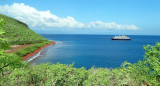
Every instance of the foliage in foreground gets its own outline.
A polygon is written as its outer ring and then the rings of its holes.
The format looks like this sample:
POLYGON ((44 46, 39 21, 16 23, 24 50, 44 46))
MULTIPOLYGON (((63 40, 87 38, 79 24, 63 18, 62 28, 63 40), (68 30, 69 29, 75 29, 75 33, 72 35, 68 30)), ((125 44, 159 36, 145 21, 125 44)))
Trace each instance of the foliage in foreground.
POLYGON ((19 86, 23 85, 26 86, 30 85, 43 86, 41 85, 50 86, 55 86, 53 85, 59 86, 63 86, 61 85, 68 86, 120 86, 124 85, 135 86, 139 86, 152 85, 156 86, 160 85, 160 43, 156 43, 156 45, 154 46, 145 46, 144 48, 146 51, 145 55, 143 60, 133 64, 126 62, 125 62, 118 68, 113 69, 101 68, 92 68, 88 70, 84 68, 77 68, 73 67, 73 63, 72 65, 58 64, 51 64, 31 65, 25 66, 27 65, 21 65, 21 67, 14 67, 14 68, 9 66, 4 68, 3 74, 3 76, 1 72, 0 76, 1 78, 0 85, 4 86, 7 85, 14 85, 19 86))
MULTIPOLYGON (((84 68, 74 68, 73 65, 58 64, 54 64, 50 65, 51 64, 31 65, 30 64, 20 61, 22 60, 18 56, 10 54, 6 54, 3 49, 3 48, 7 47, 7 42, 5 39, 1 38, 0 39, 0 86, 56 86, 107 86, 142 86, 146 85, 155 86, 159 86, 160 84, 160 43, 156 43, 156 44, 157 45, 153 46, 148 45, 144 47, 144 50, 146 50, 146 52, 144 56, 144 59, 134 64, 128 63, 129 62, 124 62, 121 66, 121 67, 113 69, 101 68, 92 68, 88 70, 84 68)), ((0 31, 0 35, 4 33, 2 29, 4 21, 0 18, 0 26, 1 24, 0 31)))

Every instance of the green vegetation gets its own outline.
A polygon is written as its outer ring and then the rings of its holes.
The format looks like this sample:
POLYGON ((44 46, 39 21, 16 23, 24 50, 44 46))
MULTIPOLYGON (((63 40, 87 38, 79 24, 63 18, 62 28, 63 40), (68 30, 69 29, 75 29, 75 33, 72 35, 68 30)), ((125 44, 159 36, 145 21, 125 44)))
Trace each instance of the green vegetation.
MULTIPOLYGON (((73 67, 73 63, 72 65, 59 64, 59 63, 50 65, 52 64, 46 63, 48 64, 35 65, 31 65, 25 62, 22 62, 20 57, 18 55, 22 56, 24 54, 28 52, 24 52, 27 51, 28 50, 32 50, 35 46, 37 47, 43 45, 43 43, 39 44, 36 44, 30 48, 24 48, 20 50, 21 51, 25 51, 23 52, 24 53, 18 53, 19 51, 15 52, 17 53, 17 55, 13 54, 7 54, 4 52, 4 48, 8 47, 8 43, 7 42, 4 38, 0 38, 0 86, 56 86, 107 86, 143 86, 147 85, 154 86, 160 86, 160 43, 156 43, 156 46, 152 46, 148 45, 143 47, 146 52, 144 56, 144 59, 137 62, 137 63, 133 64, 126 62, 122 63, 122 65, 118 68, 113 69, 101 68, 92 68, 88 70, 84 68, 77 68, 73 67)), ((5 33, 2 29, 5 23, 3 19, 0 19, 0 35, 5 34, 5 33)))
MULTIPOLYGON (((28 27, 26 24, 20 21, 4 15, 0 14, 0 18, 2 18, 4 19, 0 21, 2 21, 1 28, 3 28, 4 31, 1 32, 4 34, 0 35, 1 38, 5 38, 8 42, 6 46, 9 46, 10 43, 10 45, 21 44, 19 45, 24 44, 33 44, 30 46, 26 47, 19 50, 14 53, 15 54, 19 56, 24 56, 34 51, 44 45, 47 44, 51 43, 51 42, 47 40, 40 35, 36 33, 30 29, 28 27)), ((8 47, 3 47, 3 49, 6 48, 4 49, 8 49, 8 47)), ((5 44, 7 43, 2 43, 5 44)), ((2 47, 1 45, 0 47, 2 47)))
POLYGON ((7 41, 11 44, 28 44, 41 43, 48 40, 46 40, 46 39, 41 36, 30 29, 28 27, 26 24, 20 21, 4 15, 0 14, 0 20, 2 17, 5 22, 2 23, 5 23, 3 27, 3 29, 5 32, 5 34, 1 35, 1 37, 9 40, 7 41))
POLYGON ((45 41, 47 42, 37 43, 27 47, 22 48, 15 52, 13 53, 19 56, 24 56, 35 51, 35 50, 40 48, 40 47, 44 45, 49 44, 52 42, 50 41, 45 41))
MULTIPOLYGON (((17 68, 21 66, 22 65, 24 64, 21 64, 21 60, 20 60, 19 56, 10 55, 5 53, 4 50, 4 49, 8 47, 8 43, 5 39, 1 38, 0 39, 0 47, 1 45, 0 50, 0 73, 1 73, 0 77, 0 81, 4 78, 1 76, 5 75, 4 72, 5 71, 7 70, 4 68, 9 68, 11 70, 15 68, 17 68)), ((0 35, 4 34, 5 32, 2 30, 5 23, 6 22, 2 19, 0 19, 0 35)))
POLYGON ((0 85, 9 86, 22 86, 20 85, 29 86, 56 86, 106 86, 143 86, 147 85, 154 86, 159 86, 160 84, 160 43, 156 43, 156 45, 154 46, 145 46, 144 48, 146 51, 145 55, 143 60, 133 64, 126 62, 125 62, 118 68, 113 69, 101 68, 92 68, 88 70, 84 68, 77 68, 73 67, 73 63, 72 65, 59 64, 59 63, 50 65, 52 64, 47 63, 47 64, 36 65, 32 65, 21 63, 22 65, 13 69, 13 68, 9 66, 4 68, 3 74, 0 74, 1 80, 0 85))

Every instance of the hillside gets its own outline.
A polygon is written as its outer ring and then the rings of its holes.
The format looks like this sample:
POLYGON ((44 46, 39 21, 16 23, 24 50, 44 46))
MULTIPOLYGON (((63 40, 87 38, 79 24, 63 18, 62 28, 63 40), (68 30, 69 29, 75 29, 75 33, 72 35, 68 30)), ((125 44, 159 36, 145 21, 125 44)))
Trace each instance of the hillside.
POLYGON ((20 21, 4 15, 2 14, 0 14, 0 18, 3 18, 6 22, 7 23, 3 26, 5 27, 3 28, 6 33, 3 35, 1 36, 4 38, 9 40, 7 41, 11 44, 29 44, 40 43, 45 41, 47 40, 40 35, 36 33, 30 29, 28 28, 27 24, 24 23, 20 21))
POLYGON ((49 41, 40 35, 36 33, 30 29, 29 30, 28 25, 20 21, 15 19, 2 14, 0 14, 0 19, 3 19, 5 22, 4 26, 3 24, 3 29, 5 32, 5 33, 0 35, 0 39, 1 38, 7 39, 7 41, 11 46, 11 49, 10 47, 8 51, 5 52, 12 51, 12 53, 17 55, 21 57, 33 52, 38 49, 47 44, 49 44, 52 42, 50 41, 49 41), (12 46, 25 46, 27 47, 22 47, 18 49, 14 50, 14 48, 12 46), (29 46, 26 45, 29 44, 29 46))

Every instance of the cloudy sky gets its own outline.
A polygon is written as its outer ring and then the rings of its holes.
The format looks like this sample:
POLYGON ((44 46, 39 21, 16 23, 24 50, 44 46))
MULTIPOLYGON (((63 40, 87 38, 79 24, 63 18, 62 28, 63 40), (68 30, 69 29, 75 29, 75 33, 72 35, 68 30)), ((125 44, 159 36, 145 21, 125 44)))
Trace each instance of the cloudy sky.
POLYGON ((117 35, 115 34, 124 35, 160 35, 160 4, 159 6, 160 1, 158 0, 5 0, 1 0, 0 3, 0 13, 3 14, 10 16, 26 23, 27 23, 30 28, 35 31, 39 33, 45 34, 49 33, 50 34, 108 34, 117 35))

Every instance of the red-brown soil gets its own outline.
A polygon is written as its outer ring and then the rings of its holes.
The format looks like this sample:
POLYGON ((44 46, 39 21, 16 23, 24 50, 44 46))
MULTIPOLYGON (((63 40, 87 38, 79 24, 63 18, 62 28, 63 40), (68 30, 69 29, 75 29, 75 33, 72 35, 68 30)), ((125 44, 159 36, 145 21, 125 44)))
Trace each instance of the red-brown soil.
POLYGON ((23 56, 22 60, 24 60, 34 55, 39 52, 43 49, 51 45, 56 44, 56 43, 52 41, 52 43, 48 44, 45 45, 36 50, 32 53, 28 54, 25 56, 23 56))

